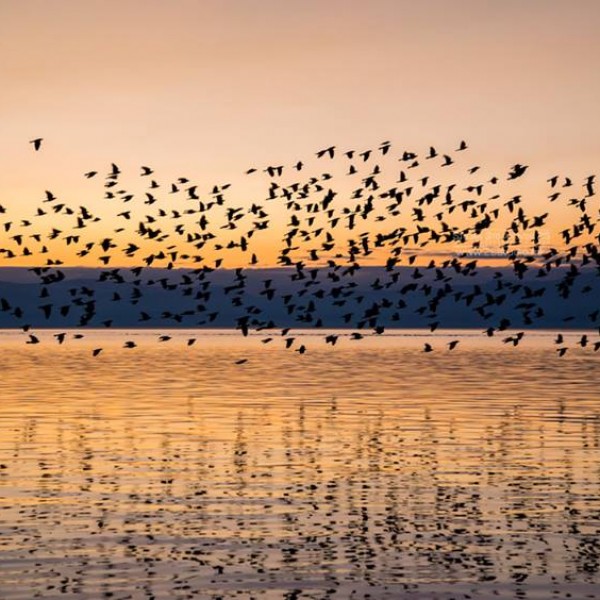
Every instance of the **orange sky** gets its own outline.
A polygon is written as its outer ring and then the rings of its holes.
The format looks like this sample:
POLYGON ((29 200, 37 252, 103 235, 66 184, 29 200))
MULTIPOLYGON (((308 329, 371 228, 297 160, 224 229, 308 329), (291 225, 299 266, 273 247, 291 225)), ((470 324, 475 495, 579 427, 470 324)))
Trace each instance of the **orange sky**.
POLYGON ((504 172, 517 161, 530 165, 528 190, 539 202, 549 176, 560 172, 581 179, 600 165, 600 78, 598 74, 600 4, 595 0, 424 1, 376 0, 371 2, 243 0, 196 1, 120 0, 0 0, 0 64, 2 131, 0 138, 0 205, 32 211, 48 188, 68 202, 93 208, 101 200, 81 174, 92 169, 105 171, 113 160, 135 181, 140 164, 152 164, 166 181, 185 175, 205 185, 233 180, 241 202, 252 192, 240 175, 247 167, 294 163, 333 143, 340 148, 370 149, 384 140, 425 152, 430 145, 450 150, 463 138, 470 142, 472 161, 504 172), (45 137, 43 152, 34 153, 27 141, 36 136, 45 137))

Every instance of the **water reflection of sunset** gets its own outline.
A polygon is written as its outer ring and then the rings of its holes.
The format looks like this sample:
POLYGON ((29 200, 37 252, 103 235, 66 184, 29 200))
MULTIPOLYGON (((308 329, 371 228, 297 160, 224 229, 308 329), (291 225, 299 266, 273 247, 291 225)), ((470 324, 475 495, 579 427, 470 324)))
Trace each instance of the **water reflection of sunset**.
MULTIPOLYGON (((600 443, 600 423, 596 399, 597 381, 579 378, 590 358, 576 353, 556 371, 550 365, 558 360, 544 342, 530 339, 527 349, 505 352, 499 364, 497 350, 478 337, 463 337, 461 352, 427 356, 410 337, 371 340, 357 347, 348 342, 331 351, 314 350, 301 357, 261 347, 258 341, 207 333, 194 351, 143 344, 132 354, 115 341, 98 360, 90 358, 87 347, 42 346, 34 351, 3 344, 1 477, 5 491, 1 513, 4 560, 19 567, 4 569, 2 595, 11 599, 11 583, 26 570, 33 588, 69 576, 67 590, 119 592, 123 577, 136 577, 154 591, 170 588, 175 573, 180 584, 220 591, 235 583, 241 589, 271 590, 274 597, 301 576, 318 589, 333 578, 347 591, 361 580, 381 591, 414 584, 433 586, 441 578, 485 591, 509 589, 523 572, 522 559, 527 557, 527 576, 544 585, 552 575, 563 585, 581 570, 586 541, 597 530, 597 448, 600 443), (242 352, 251 359, 241 368, 232 363, 242 352), (58 556, 63 557, 59 571, 50 571, 58 556), (111 572, 119 576, 113 581, 104 577, 111 572)), ((595 570, 577 577, 582 590, 596 580, 595 570)))

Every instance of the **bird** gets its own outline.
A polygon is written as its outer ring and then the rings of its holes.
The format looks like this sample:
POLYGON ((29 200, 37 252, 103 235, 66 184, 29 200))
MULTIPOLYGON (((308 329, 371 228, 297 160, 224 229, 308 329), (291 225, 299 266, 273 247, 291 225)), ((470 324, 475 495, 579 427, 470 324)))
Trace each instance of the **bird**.
POLYGON ((507 344, 512 342, 513 346, 517 346, 524 336, 524 332, 519 332, 513 336, 509 336, 503 339, 503 343, 507 344))
POLYGON ((33 145, 35 151, 39 151, 40 150, 43 139, 44 138, 36 138, 32 140, 29 142, 33 145))
POLYGON ((515 179, 522 176, 528 168, 528 166, 523 165, 519 164, 515 164, 509 173, 508 178, 509 180, 514 179, 515 179))
POLYGON ((316 154, 317 158, 321 158, 322 157, 326 154, 330 157, 328 158, 334 158, 335 147, 334 146, 330 146, 330 147, 324 149, 317 152, 316 154))

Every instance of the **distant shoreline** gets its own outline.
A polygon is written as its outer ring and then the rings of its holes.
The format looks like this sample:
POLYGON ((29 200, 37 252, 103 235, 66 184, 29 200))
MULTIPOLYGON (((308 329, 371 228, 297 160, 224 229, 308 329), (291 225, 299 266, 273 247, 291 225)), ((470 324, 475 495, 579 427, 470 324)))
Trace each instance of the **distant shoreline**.
MULTIPOLYGON (((485 330, 477 327, 440 327, 432 332, 427 327, 386 327, 382 334, 376 334, 371 328, 363 328, 334 326, 330 327, 294 327, 282 326, 266 329, 250 330, 248 336, 262 336, 280 332, 284 329, 288 329, 292 332, 314 332, 314 335, 324 335, 329 331, 359 332, 366 337, 381 337, 397 335, 406 336, 410 334, 404 332, 422 332, 432 336, 439 335, 459 334, 459 332, 470 332, 485 335, 485 330)), ((53 331, 104 332, 102 333, 141 331, 147 332, 156 331, 188 331, 212 333, 219 332, 230 332, 244 338, 240 329, 233 327, 196 327, 167 325, 163 326, 123 326, 106 328, 102 327, 82 327, 66 326, 62 327, 46 325, 42 326, 31 326, 30 330, 43 331, 53 331)), ((559 331, 588 332, 596 332, 599 328, 574 326, 554 327, 543 327, 524 326, 520 327, 511 327, 504 330, 495 330, 493 338, 516 331, 520 331, 552 334, 559 331)), ((4 332, 20 332, 27 333, 20 327, 4 327, 0 328, 0 335, 4 332)))

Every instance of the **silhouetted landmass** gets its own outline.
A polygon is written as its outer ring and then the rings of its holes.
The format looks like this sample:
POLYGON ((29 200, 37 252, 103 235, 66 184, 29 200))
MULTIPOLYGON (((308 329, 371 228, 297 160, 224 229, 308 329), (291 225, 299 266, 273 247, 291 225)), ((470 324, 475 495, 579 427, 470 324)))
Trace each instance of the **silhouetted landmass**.
POLYGON ((398 328, 440 327, 447 328, 479 328, 498 327, 504 318, 510 322, 510 327, 566 329, 596 327, 600 283, 592 270, 582 270, 568 290, 568 302, 563 301, 565 286, 559 287, 568 275, 568 268, 553 269, 543 278, 533 269, 520 280, 515 278, 512 268, 479 267, 468 276, 462 276, 449 283, 451 291, 441 298, 433 316, 429 305, 438 290, 445 287, 432 270, 420 269, 416 280, 414 268, 396 267, 397 281, 387 287, 390 273, 383 267, 362 267, 344 278, 343 283, 316 277, 311 286, 310 274, 299 277, 294 268, 245 269, 243 273, 246 279, 241 293, 236 284, 236 270, 221 269, 206 273, 199 283, 188 270, 144 269, 142 276, 137 277, 127 269, 120 269, 121 282, 107 280, 102 269, 61 268, 64 279, 42 286, 37 275, 25 268, 0 268, 0 296, 8 305, 0 313, 0 328, 18 328, 23 326, 60 328, 89 327, 201 327, 237 328, 241 320, 248 319, 249 327, 398 328), (519 286, 508 294, 498 290, 498 279, 519 286), (16 319, 12 309, 18 305, 23 315, 16 319), (91 307, 95 310, 89 320, 84 317, 91 307), (41 297, 41 287, 47 290, 47 297, 41 297), (264 293, 269 289, 276 290, 276 294, 264 293))

